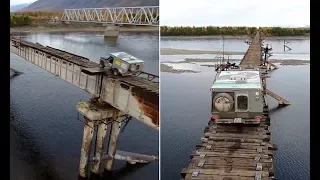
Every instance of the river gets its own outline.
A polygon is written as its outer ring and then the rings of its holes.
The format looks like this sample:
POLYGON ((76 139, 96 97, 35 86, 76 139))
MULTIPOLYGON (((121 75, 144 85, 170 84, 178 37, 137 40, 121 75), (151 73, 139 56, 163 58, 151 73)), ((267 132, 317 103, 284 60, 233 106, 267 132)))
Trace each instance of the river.
MULTIPOLYGON (((209 120, 210 114, 210 90, 215 74, 214 69, 206 66, 200 66, 201 63, 184 63, 176 64, 168 63, 175 68, 202 71, 199 73, 187 73, 177 74, 161 72, 161 179, 170 180, 179 179, 181 170, 188 166, 190 160, 189 156, 195 149, 196 145, 200 143, 200 138, 204 136, 203 131, 209 120)), ((273 112, 270 116, 271 120, 271 128, 272 142, 278 145, 278 151, 276 151, 274 161, 275 173, 276 179, 287 180, 305 180, 310 179, 310 72, 310 64, 299 66, 284 66, 278 65, 279 69, 273 71, 267 85, 269 89, 290 101, 291 105, 273 112)), ((274 56, 278 59, 286 59, 287 54, 294 59, 310 60, 310 40, 290 40, 288 46, 293 50, 288 52, 283 53, 283 41, 277 40, 269 40, 264 44, 272 44, 274 56)), ((161 48, 187 49, 194 50, 220 50, 222 47, 222 40, 161 40, 161 48)), ((229 39, 224 42, 226 51, 247 51, 248 45, 242 40, 237 40, 229 39)), ((214 58, 215 55, 160 55, 160 61, 180 61, 186 58, 214 58)), ((270 98, 268 100, 270 109, 276 107, 277 102, 270 98)))

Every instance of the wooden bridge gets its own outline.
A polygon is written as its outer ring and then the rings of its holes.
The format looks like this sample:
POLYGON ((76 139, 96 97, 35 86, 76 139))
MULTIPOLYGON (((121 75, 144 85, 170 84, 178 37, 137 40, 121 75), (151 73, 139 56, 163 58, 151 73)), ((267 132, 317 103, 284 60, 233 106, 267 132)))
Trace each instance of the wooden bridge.
MULTIPOLYGON (((266 99, 267 94, 275 98, 279 101, 279 104, 289 104, 289 102, 266 89, 266 83, 265 79, 267 76, 261 76, 264 89, 262 92, 264 97, 263 104, 264 109, 263 118, 259 125, 231 124, 218 124, 214 121, 210 120, 204 131, 204 136, 201 140, 200 144, 196 146, 196 150, 191 154, 190 158, 191 160, 187 168, 183 168, 181 174, 184 179, 191 179, 206 180, 210 179, 219 180, 269 180, 274 179, 273 154, 277 147, 271 143, 270 119, 266 99)), ((258 67, 262 69, 262 49, 261 44, 262 40, 258 31, 254 37, 247 52, 241 62, 239 67, 258 67)))

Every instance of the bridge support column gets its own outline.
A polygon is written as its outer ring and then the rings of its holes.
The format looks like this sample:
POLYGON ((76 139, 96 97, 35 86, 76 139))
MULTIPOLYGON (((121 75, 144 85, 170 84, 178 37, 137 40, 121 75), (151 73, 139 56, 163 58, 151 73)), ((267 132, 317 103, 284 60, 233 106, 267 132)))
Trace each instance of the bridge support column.
MULTIPOLYGON (((83 141, 82 143, 80 165, 79 171, 79 175, 84 178, 88 177, 89 164, 91 161, 91 172, 94 174, 100 174, 100 168, 104 162, 105 163, 104 168, 108 171, 112 171, 113 164, 115 159, 119 160, 123 160, 128 162, 132 164, 139 163, 148 163, 157 159, 157 157, 128 152, 117 150, 117 144, 120 131, 121 124, 124 113, 113 107, 107 104, 96 101, 96 102, 90 101, 92 102, 79 102, 77 105, 77 109, 84 117, 86 121, 86 125, 84 127, 83 141), (111 129, 110 136, 107 153, 103 153, 103 149, 107 130, 107 126, 111 126, 110 129, 111 129), (94 151, 93 155, 88 155, 91 149, 93 144, 95 145, 94 151), (91 142, 95 133, 96 139, 95 143, 92 143, 91 142)), ((126 120, 129 121, 130 117, 126 120)))
MULTIPOLYGON (((119 137, 121 125, 121 119, 118 119, 112 123, 111 126, 110 141, 108 147, 108 154, 110 157, 114 157, 116 153, 118 137, 119 137)), ((107 160, 105 165, 105 169, 108 171, 112 171, 114 160, 114 158, 110 158, 112 159, 107 160)))
POLYGON ((93 121, 92 121, 85 117, 85 123, 83 137, 81 152, 80 158, 79 175, 84 178, 86 178, 88 175, 88 168, 89 152, 91 148, 91 144, 93 136, 94 130, 95 129, 92 129, 94 124, 93 121))
POLYGON ((108 121, 104 120, 100 122, 99 122, 96 134, 97 138, 95 147, 96 145, 95 157, 96 157, 93 162, 91 169, 92 173, 96 174, 100 174, 100 168, 101 158, 103 154, 103 150, 105 139, 106 134, 107 130, 107 122, 108 121))
POLYGON ((80 163, 79 170, 79 175, 84 178, 88 177, 89 162, 92 162, 91 167, 91 172, 95 174, 100 174, 100 166, 102 158, 103 152, 103 148, 107 129, 107 125, 109 121, 113 119, 112 117, 120 115, 120 111, 107 104, 103 104, 98 102, 94 103, 90 102, 79 102, 77 105, 77 110, 84 116, 85 120, 83 139, 81 151, 80 163), (95 133, 96 137, 94 157, 90 156, 89 153, 92 147, 92 140, 95 133), (95 132, 96 127, 97 125, 97 132, 95 132))
POLYGON ((104 33, 104 37, 118 37, 119 35, 119 28, 120 30, 119 26, 113 25, 107 25, 107 26, 104 33))

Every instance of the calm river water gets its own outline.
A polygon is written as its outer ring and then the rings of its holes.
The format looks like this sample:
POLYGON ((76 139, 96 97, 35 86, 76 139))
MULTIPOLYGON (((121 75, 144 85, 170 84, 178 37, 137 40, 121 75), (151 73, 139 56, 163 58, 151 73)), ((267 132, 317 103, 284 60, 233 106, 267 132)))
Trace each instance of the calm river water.
MULTIPOLYGON (((195 150, 195 146, 200 143, 200 138, 203 137, 203 131, 210 117, 210 94, 209 90, 215 75, 214 69, 202 66, 198 64, 175 64, 175 68, 200 70, 202 73, 187 73, 181 74, 161 73, 161 179, 170 180, 179 179, 181 170, 188 165, 191 152, 195 150)), ((271 73, 272 78, 268 79, 268 88, 288 100, 293 104, 282 109, 274 111, 271 115, 272 142, 278 145, 278 150, 275 154, 275 170, 277 179, 286 180, 306 180, 310 178, 310 95, 310 65, 304 65, 302 66, 279 66, 279 69, 271 73)), ((161 48, 196 49, 219 50, 222 46, 222 41, 216 40, 161 40, 161 48)), ((291 40, 289 45, 293 50, 289 53, 292 59, 297 59, 310 60, 310 40, 301 40, 295 41, 291 40)), ((225 40, 225 45, 226 51, 246 51, 248 47, 243 40, 225 40)), ((161 61, 178 61, 188 57, 197 58, 213 58, 215 55, 190 55, 186 56, 178 55, 161 55, 161 61)), ((286 59, 283 53, 283 41, 273 41, 275 40, 264 43, 271 43, 273 48, 273 52, 278 55, 278 59, 286 59)), ((269 108, 276 107, 277 102, 269 97, 269 108)))

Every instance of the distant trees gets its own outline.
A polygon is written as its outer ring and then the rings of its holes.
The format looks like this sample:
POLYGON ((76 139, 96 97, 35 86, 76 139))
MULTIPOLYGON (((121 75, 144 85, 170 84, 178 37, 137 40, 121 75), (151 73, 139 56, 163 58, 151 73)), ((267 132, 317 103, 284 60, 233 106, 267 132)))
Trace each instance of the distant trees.
MULTIPOLYGON (((179 27, 175 27, 161 26, 161 35, 166 36, 199 36, 220 35, 230 35, 235 36, 250 35, 259 29, 255 28, 257 27, 217 27, 213 26, 201 27, 185 27, 181 26, 179 27)), ((264 33, 267 36, 302 36, 306 35, 310 33, 310 29, 308 28, 290 28, 270 27, 260 27, 259 30, 264 33)))
POLYGON ((38 11, 40 12, 20 12, 10 13, 10 25, 11 27, 18 26, 29 25, 33 24, 37 24, 42 21, 47 21, 51 19, 52 17, 56 17, 56 16, 60 18, 62 16, 63 12, 42 12, 38 11))
POLYGON ((30 25, 32 21, 30 17, 26 16, 12 16, 11 14, 10 19, 10 27, 19 26, 21 26, 30 25))

